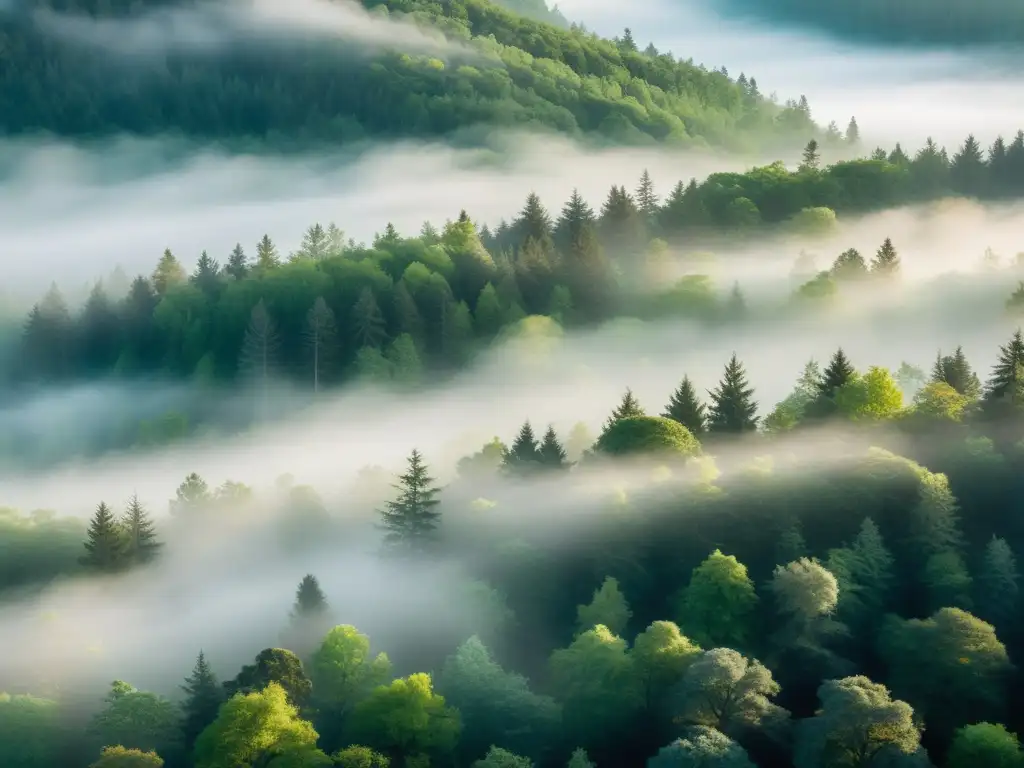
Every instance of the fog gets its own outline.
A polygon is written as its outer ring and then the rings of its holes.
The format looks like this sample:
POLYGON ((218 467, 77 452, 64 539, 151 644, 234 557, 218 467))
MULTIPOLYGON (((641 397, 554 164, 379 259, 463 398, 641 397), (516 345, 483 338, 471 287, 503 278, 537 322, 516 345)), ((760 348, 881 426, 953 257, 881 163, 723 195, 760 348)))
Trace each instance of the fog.
POLYGON ((33 11, 33 20, 44 32, 67 41, 95 48, 104 55, 156 57, 175 51, 214 53, 235 42, 265 42, 297 37, 332 38, 375 48, 384 47, 437 55, 470 52, 468 48, 447 40, 441 33, 417 26, 410 22, 369 13, 363 6, 349 0, 293 0, 285 4, 268 0, 202 0, 189 6, 160 7, 126 18, 96 19, 84 14, 59 13, 45 8, 33 11))
POLYGON ((120 264, 129 275, 151 272, 164 248, 169 248, 187 265, 192 265, 204 249, 223 262, 238 241, 252 254, 260 237, 269 232, 283 254, 298 248, 306 226, 333 221, 356 241, 368 241, 390 221, 407 236, 417 233, 425 219, 440 225, 466 208, 475 221, 492 224, 515 216, 530 191, 536 191, 556 214, 575 186, 598 208, 613 183, 633 188, 646 167, 664 195, 678 181, 726 170, 738 171, 776 158, 746 158, 658 149, 589 149, 562 137, 516 134, 493 135, 490 149, 461 149, 438 143, 410 142, 355 148, 348 152, 299 157, 273 157, 222 153, 214 148, 179 147, 152 141, 125 139, 89 149, 59 142, 13 141, 0 144, 0 252, 15 255, 5 266, 5 289, 31 302, 57 277, 62 290, 83 294, 85 287, 120 264), (53 226, 60 211, 60 227, 53 226))
POLYGON ((657 48, 714 68, 726 66, 733 77, 743 72, 756 78, 762 93, 777 92, 781 100, 807 95, 814 119, 823 126, 834 120, 844 132, 851 116, 857 117, 864 142, 889 146, 897 141, 917 147, 929 136, 952 151, 970 132, 987 144, 999 134, 1010 137, 1023 127, 1019 104, 1024 103, 1024 84, 1018 75, 1022 55, 989 50, 913 51, 857 46, 827 37, 717 16, 703 3, 661 0, 638 4, 626 4, 612 0, 565 0, 558 5, 569 20, 581 22, 601 35, 618 36, 628 26, 641 48, 651 40, 657 48))

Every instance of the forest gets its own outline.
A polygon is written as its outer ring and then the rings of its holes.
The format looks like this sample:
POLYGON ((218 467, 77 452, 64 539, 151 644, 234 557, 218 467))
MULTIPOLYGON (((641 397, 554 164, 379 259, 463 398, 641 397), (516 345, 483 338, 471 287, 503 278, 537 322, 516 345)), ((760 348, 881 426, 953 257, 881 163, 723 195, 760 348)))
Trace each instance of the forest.
POLYGON ((797 147, 816 131, 806 100, 792 99, 781 105, 760 91, 754 78, 733 77, 650 47, 640 51, 628 30, 617 40, 606 40, 575 26, 557 26, 516 14, 545 3, 509 2, 512 11, 482 0, 437 3, 426 0, 368 0, 365 4, 378 24, 400 18, 447 36, 449 53, 379 48, 364 51, 357 43, 320 36, 225 40, 223 52, 209 53, 171 47, 147 57, 118 57, 117 43, 132 37, 130 24, 170 10, 191 14, 195 6, 163 0, 95 2, 26 0, 0 16, 0 47, 7 65, 0 74, 0 132, 7 136, 46 134, 84 141, 118 135, 181 136, 250 151, 305 149, 371 140, 441 136, 479 140, 493 127, 547 130, 584 138, 630 144, 664 142, 680 146, 714 146, 736 149, 797 147), (83 19, 87 25, 103 21, 128 24, 97 48, 70 35, 62 21, 83 19))
POLYGON ((715 0, 713 5, 725 9, 735 9, 772 21, 781 21, 824 30, 838 37, 872 43, 890 43, 930 46, 954 45, 967 46, 982 44, 1019 44, 1024 38, 1024 8, 1014 0, 901 0, 895 3, 884 0, 843 0, 826 4, 802 0, 715 0))
MULTIPOLYGON (((952 154, 930 142, 910 156, 900 147, 823 167, 817 141, 809 142, 797 169, 778 163, 739 174, 723 173, 679 183, 669 192, 656 190, 645 170, 632 191, 615 184, 598 210, 575 193, 554 216, 533 193, 509 220, 478 227, 466 212, 441 226, 425 223, 419 233, 400 233, 387 224, 370 245, 351 241, 335 224, 311 224, 297 252, 282 254, 268 233, 251 250, 239 243, 230 254, 184 255, 165 250, 151 274, 130 278, 122 273, 96 284, 83 307, 70 307, 56 284, 8 332, 2 393, 11 404, 36 387, 103 381, 178 381, 236 392, 240 384, 259 392, 283 380, 312 395, 357 379, 394 387, 415 387, 465 369, 479 354, 517 333, 525 317, 547 317, 566 329, 590 327, 613 318, 685 318, 710 325, 745 322, 747 306, 743 284, 717 285, 708 276, 707 255, 771 235, 804 240, 812 251, 816 237, 829 235, 841 217, 956 196, 999 202, 1024 197, 1024 131, 1010 141, 998 140, 986 151, 971 136, 952 154)), ((847 287, 898 257, 898 245, 878 243, 881 255, 849 248, 826 257, 832 266, 823 270, 794 252, 796 283, 788 300, 768 311, 780 317, 795 310, 822 311, 847 287)), ((211 410, 184 405, 157 417, 115 425, 87 451, 155 445, 195 432, 211 410)), ((35 437, 28 426, 10 428, 1 441, 4 456, 31 462, 35 437)), ((846 134, 856 137, 855 120, 846 134)))
POLYGON ((1020 728, 1021 613, 1017 560, 1024 534, 1017 521, 1024 394, 1024 337, 1019 330, 1007 340, 984 384, 959 347, 937 356, 931 373, 857 367, 840 347, 823 366, 810 360, 786 401, 761 421, 756 386, 734 354, 726 363, 719 384, 702 397, 685 375, 659 408, 626 391, 595 439, 579 427, 566 436, 530 423, 459 461, 457 478, 441 488, 423 454, 414 449, 392 488, 385 481, 360 516, 342 516, 310 487, 286 486, 269 519, 258 518, 252 489, 233 481, 215 488, 193 473, 181 483, 165 514, 156 515, 133 497, 122 510, 99 500, 87 529, 52 518, 10 518, 24 530, 16 552, 35 573, 16 567, 3 575, 5 589, 38 590, 61 572, 74 581, 143 582, 214 534, 236 537, 262 519, 300 562, 319 546, 351 559, 351 543, 372 533, 381 569, 461 563, 462 577, 448 598, 477 607, 472 622, 392 637, 383 647, 353 624, 347 600, 332 601, 314 572, 300 578, 291 612, 281 606, 281 638, 233 671, 197 647, 194 669, 181 669, 181 688, 147 692, 119 679, 89 698, 77 693, 67 665, 7 667, 0 704, 0 764, 17 768, 52 766, 237 768, 241 766, 471 766, 478 768, 553 766, 746 767, 1019 766, 1024 760, 1015 732, 1020 728), (585 500, 592 512, 574 519, 569 509, 585 500), (562 517, 560 535, 538 515, 562 517))

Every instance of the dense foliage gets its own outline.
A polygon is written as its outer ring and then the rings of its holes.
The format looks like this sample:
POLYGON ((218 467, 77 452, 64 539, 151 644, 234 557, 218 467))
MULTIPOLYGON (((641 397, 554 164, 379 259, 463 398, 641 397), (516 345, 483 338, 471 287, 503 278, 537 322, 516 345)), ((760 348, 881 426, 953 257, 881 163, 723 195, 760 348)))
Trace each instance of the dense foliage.
MULTIPOLYGON (((301 579, 290 616, 288 648, 266 648, 232 678, 219 682, 202 652, 175 701, 115 680, 103 700, 83 710, 78 698, 0 697, 0 756, 5 766, 225 766, 562 766, 609 765, 836 766, 1021 765, 1017 671, 1023 649, 1017 553, 1024 544, 1024 529, 1016 522, 1024 419, 1024 338, 1019 330, 1004 346, 983 387, 960 349, 938 358, 931 376, 919 379, 909 405, 890 371, 875 367, 860 372, 840 348, 822 369, 801 379, 804 401, 786 436, 726 417, 756 407, 756 383, 730 386, 746 374, 734 356, 712 396, 699 399, 685 382, 669 397, 666 411, 687 414, 687 451, 667 454, 632 426, 650 419, 631 391, 624 394, 590 451, 567 451, 552 429, 539 441, 528 423, 490 462, 460 462, 460 477, 438 489, 422 456, 414 450, 392 496, 378 511, 385 562, 462 561, 478 597, 500 607, 446 649, 414 653, 432 672, 400 673, 416 637, 380 652, 332 605, 313 574, 301 579), (560 487, 594 505, 596 488, 608 494, 600 516, 586 516, 577 544, 553 539, 517 506, 537 481, 547 489, 531 502, 556 512, 560 487), (842 462, 827 469, 792 457, 801 440, 829 445, 828 430, 846 425, 842 462), (634 462, 651 455, 652 480, 614 491, 617 460, 601 449, 611 441, 634 462), (734 450, 754 440, 758 459, 734 450), (885 449, 898 443, 911 459, 885 449), (958 409, 936 407, 959 398, 958 409)), ((236 484, 214 491, 194 474, 183 482, 159 531, 134 499, 121 517, 101 502, 80 548, 85 580, 106 573, 130 580, 151 562, 184 554, 158 545, 213 519, 245 518, 252 497, 236 484)), ((314 526, 353 526, 324 512, 314 526)))
MULTIPOLYGON (((303 39, 242 36, 225 41, 220 51, 183 47, 118 56, 119 45, 129 45, 149 25, 167 23, 167 9, 190 13, 188 2, 28 1, 0 16, 0 46, 7 64, 0 85, 0 128, 5 135, 44 132, 81 139, 127 132, 142 135, 176 134, 255 147, 286 147, 384 138, 452 135, 473 127, 537 127, 574 135, 592 135, 619 142, 707 143, 735 148, 785 144, 791 146, 815 130, 806 101, 778 105, 760 93, 755 80, 736 79, 651 48, 640 52, 628 33, 619 40, 604 40, 581 29, 552 26, 482 0, 365 0, 377 23, 401 18, 445 35, 451 44, 432 46, 441 50, 386 49, 322 35, 303 39), (100 43, 82 42, 93 28, 100 43), (128 27, 93 26, 118 20, 128 27)), ((536 16, 541 3, 519 0, 504 4, 536 16)), ((200 14, 190 22, 203 27, 213 22, 200 14)))
POLYGON ((812 28, 822 29, 840 37, 872 42, 900 43, 919 45, 974 45, 988 43, 1020 44, 1024 39, 1024 8, 1015 0, 906 0, 842 0, 823 4, 811 0, 714 0, 723 9, 736 9, 772 21, 784 21, 812 28))

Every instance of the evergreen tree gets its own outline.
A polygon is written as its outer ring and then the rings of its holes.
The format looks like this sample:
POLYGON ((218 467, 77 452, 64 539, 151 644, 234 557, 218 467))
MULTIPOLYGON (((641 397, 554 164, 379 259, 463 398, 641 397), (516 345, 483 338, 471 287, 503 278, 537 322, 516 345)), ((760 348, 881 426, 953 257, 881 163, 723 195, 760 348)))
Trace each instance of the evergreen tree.
POLYGON ((363 287, 358 300, 353 308, 352 315, 356 343, 360 347, 368 347, 379 348, 386 339, 386 322, 378 305, 372 289, 368 287, 363 287))
POLYGON ((838 256, 833 264, 831 272, 834 277, 840 280, 858 280, 868 274, 868 267, 862 255, 855 249, 851 248, 846 250, 838 256))
POLYGON ((442 515, 437 508, 440 502, 436 497, 441 490, 433 486, 434 478, 430 477, 422 456, 417 450, 413 450, 408 459, 408 470, 400 476, 398 485, 394 486, 399 492, 395 500, 387 502, 384 509, 379 511, 382 519, 381 527, 384 531, 384 546, 387 551, 412 554, 421 554, 429 550, 436 539, 442 515))
POLYGON ((976 582, 977 590, 976 604, 978 617, 993 624, 1002 632, 1010 629, 1019 607, 1019 576, 1013 551, 1004 539, 993 536, 985 549, 983 560, 976 582))
POLYGON ((540 445, 538 453, 540 463, 544 466, 555 469, 565 468, 567 465, 567 455, 565 450, 559 441, 555 432, 553 426, 549 426, 540 445))
POLYGON ((622 38, 617 41, 621 51, 629 53, 635 53, 639 51, 630 28, 625 28, 622 38))
POLYGON ((530 237, 537 242, 545 252, 551 243, 552 225, 550 217, 536 193, 531 192, 528 196, 524 207, 513 225, 516 240, 515 246, 521 248, 530 237))
POLYGON ((182 704, 183 715, 182 726, 182 734, 186 753, 190 753, 200 733, 216 719, 220 707, 224 700, 224 692, 206 659, 205 654, 200 651, 192 672, 185 680, 181 687, 186 696, 182 704))
POLYGON ((154 271, 152 278, 153 287, 158 295, 163 296, 174 286, 186 281, 186 272, 178 260, 169 249, 165 250, 154 271))
POLYGON ((421 314, 405 280, 403 279, 398 281, 393 295, 394 311, 398 326, 399 334, 407 334, 417 343, 422 342, 424 331, 424 324, 421 314))
POLYGON ((775 564, 789 563, 808 556, 806 541, 803 535, 802 523, 799 518, 795 518, 781 530, 775 549, 775 564))
POLYGON ((984 194, 987 183, 988 173, 981 147, 973 135, 968 136, 960 150, 953 157, 950 168, 950 177, 953 190, 964 195, 973 196, 980 196, 984 194))
POLYGON ((236 280, 240 280, 244 278, 248 275, 249 269, 248 258, 241 244, 237 243, 228 258, 228 261, 224 271, 236 280))
POLYGON ((645 412, 633 394, 630 388, 627 388, 619 404, 613 411, 605 425, 606 430, 619 420, 627 418, 633 418, 645 416, 645 412))
POLYGON ((315 223, 308 228, 304 234, 299 254, 303 257, 315 260, 323 259, 327 255, 328 251, 329 242, 327 233, 319 223, 315 223))
POLYGON ((510 472, 521 474, 526 473, 539 466, 543 460, 531 423, 527 420, 522 426, 511 447, 503 458, 503 467, 510 472))
POLYGON ((87 539, 84 545, 86 552, 79 560, 83 565, 94 570, 107 573, 115 571, 122 566, 124 555, 124 544, 118 524, 111 510, 105 503, 100 502, 87 530, 87 539))
POLYGON ((602 243, 614 258, 629 257, 641 252, 646 242, 646 236, 644 220, 633 199, 624 187, 613 186, 601 210, 599 227, 602 237, 602 243))
POLYGON ((1015 402, 1018 395, 1018 390, 1024 383, 1024 336, 1019 328, 1014 334, 1009 343, 1000 347, 1000 354, 986 387, 985 396, 986 401, 992 402, 1008 399, 1015 402))
POLYGON ((894 275, 898 273, 900 269, 900 259, 892 243, 891 239, 887 237, 877 252, 872 261, 871 266, 871 272, 876 274, 889 275, 894 275))
POLYGON ((214 294, 221 285, 220 276, 220 264, 214 259, 204 250, 199 258, 194 272, 190 279, 193 284, 206 294, 214 294))
POLYGON ((70 362, 73 358, 73 326, 67 304, 56 283, 52 283, 48 291, 41 301, 32 308, 25 324, 22 347, 26 369, 29 374, 51 380, 60 378, 70 372, 70 362))
POLYGON ((820 155, 818 142, 812 138, 807 144, 803 152, 802 159, 801 168, 808 170, 818 170, 820 163, 820 155))
POLYGON ((125 560, 129 563, 146 563, 154 559, 162 545, 157 541, 155 526, 148 512, 138 499, 137 495, 133 495, 129 502, 124 516, 121 521, 120 526, 123 537, 124 553, 125 560))
POLYGON ((316 577, 308 573, 300 582, 296 592, 296 599, 291 614, 291 618, 296 621, 320 618, 328 611, 328 603, 316 577))
POLYGON ((280 258, 276 246, 271 239, 266 233, 257 245, 256 254, 256 262, 255 269, 259 272, 264 272, 280 265, 280 258))
POLYGON ((650 226, 654 221, 659 209, 659 199, 655 192, 653 182, 647 169, 644 169, 637 189, 635 198, 637 208, 644 219, 645 225, 650 226))
POLYGON ((593 210, 580 194, 578 189, 574 189, 570 198, 563 208, 555 229, 555 241, 559 248, 566 252, 582 235, 585 227, 592 227, 596 221, 593 210))
POLYGON ((262 416, 266 417, 269 406, 269 394, 271 379, 276 366, 279 347, 279 338, 276 326, 266 307, 264 302, 261 298, 251 312, 250 322, 243 339, 240 363, 241 369, 258 385, 261 398, 260 404, 262 416))
POLYGON ((891 164, 899 166, 906 166, 910 162, 908 157, 902 148, 900 143, 897 142, 896 146, 888 156, 887 161, 891 164))
POLYGON ((852 380, 857 372, 840 346, 833 355, 818 384, 818 396, 824 398, 833 399, 841 388, 852 380))
POLYGON ((706 406, 698 400, 694 386, 688 376, 684 376, 679 386, 672 395, 663 416, 676 421, 688 429, 698 439, 705 433, 707 417, 706 412, 706 406))
POLYGON ((846 133, 846 142, 854 146, 859 145, 860 141, 860 133, 858 124, 855 117, 851 117, 846 133))
POLYGON ((958 346, 953 355, 943 356, 939 351, 932 373, 932 381, 945 383, 952 387, 960 394, 972 400, 978 399, 981 395, 981 383, 971 367, 961 346, 958 346))
POLYGON ((744 369, 734 352, 725 369, 723 379, 715 390, 709 392, 711 402, 708 412, 708 432, 715 434, 740 434, 754 431, 757 427, 757 405, 753 398, 754 390, 749 387, 744 369))
POLYGON ((306 339, 309 351, 312 370, 314 393, 319 393, 324 376, 329 373, 330 365, 333 361, 333 352, 336 340, 337 332, 335 317, 333 312, 322 297, 318 297, 307 314, 306 323, 306 339))

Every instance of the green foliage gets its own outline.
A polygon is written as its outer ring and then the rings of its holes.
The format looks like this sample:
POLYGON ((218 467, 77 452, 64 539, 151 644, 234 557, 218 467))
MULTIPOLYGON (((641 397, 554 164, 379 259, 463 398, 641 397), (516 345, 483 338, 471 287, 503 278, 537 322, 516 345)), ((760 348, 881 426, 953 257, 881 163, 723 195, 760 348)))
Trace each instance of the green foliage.
POLYGON ((1003 725, 983 722, 966 726, 956 731, 949 752, 947 762, 948 768, 970 768, 984 765, 993 768, 1018 768, 1024 764, 1024 757, 1017 736, 1009 732, 1003 725))
POLYGON ((770 700, 782 690, 774 680, 770 671, 755 659, 750 659, 731 649, 715 648, 701 654, 686 670, 680 688, 677 706, 677 721, 716 729, 726 734, 740 729, 762 727, 785 713, 770 700))
POLYGON ((384 545, 389 551, 410 554, 419 554, 428 550, 435 541, 442 514, 436 508, 440 502, 436 497, 440 489, 435 487, 420 453, 414 449, 409 458, 407 471, 399 477, 399 494, 396 500, 387 502, 384 509, 380 511, 384 533, 384 545))
POLYGON ((528 758, 519 756, 502 748, 491 746, 484 758, 473 763, 473 768, 534 768, 534 763, 528 758))
POLYGON ((332 759, 336 768, 389 768, 390 764, 389 758, 366 747, 354 745, 345 748, 333 754, 332 759))
POLYGON ((893 557, 885 545, 880 530, 871 518, 865 518, 857 535, 849 546, 829 551, 826 567, 836 578, 839 590, 838 614, 845 622, 856 624, 875 621, 889 602, 889 591, 893 581, 893 557))
POLYGON ((118 745, 128 748, 168 755, 179 749, 179 715, 177 707, 169 701, 151 693, 138 691, 126 683, 115 681, 105 701, 105 707, 94 716, 89 726, 89 732, 100 745, 118 745))
POLYGON ((693 726, 687 730, 685 735, 662 749, 646 763, 647 768, 756 768, 742 747, 727 736, 716 730, 705 726, 693 726))
POLYGON ((840 413, 855 421, 879 421, 893 418, 899 414, 903 407, 903 396, 902 391, 890 372, 884 368, 873 366, 862 376, 856 376, 839 388, 835 395, 835 401, 840 413))
POLYGON ((682 678, 689 666, 698 658, 701 651, 700 647, 683 635, 676 624, 666 621, 656 621, 636 637, 632 651, 633 664, 636 676, 642 687, 646 706, 648 710, 663 702, 665 696, 682 678))
POLYGON ((222 706, 216 719, 198 738, 194 752, 196 768, 234 768, 238 766, 269 762, 290 754, 315 752, 317 733, 309 723, 299 718, 297 710, 289 701, 289 697, 284 688, 276 682, 270 682, 263 690, 247 693, 238 693, 222 706))
POLYGON ((577 634, 582 633, 599 625, 603 625, 614 635, 622 635, 632 615, 631 611, 625 597, 619 588, 618 580, 610 576, 605 578, 600 587, 594 591, 590 604, 577 606, 577 634))
POLYGON ((201 651, 198 656, 192 672, 181 687, 186 696, 182 706, 182 726, 183 745, 186 752, 191 752, 197 738, 216 718, 221 705, 225 699, 225 695, 206 659, 205 654, 201 651))
POLYGON ((291 651, 279 648, 269 648, 263 650, 257 655, 253 664, 245 665, 234 679, 225 683, 225 689, 228 695, 245 694, 263 691, 271 683, 278 685, 286 694, 290 702, 300 707, 307 703, 311 692, 311 681, 307 676, 300 659, 291 651))
POLYGON ((87 530, 88 537, 84 545, 86 552, 79 561, 84 565, 96 571, 109 573, 118 570, 124 563, 125 542, 120 528, 111 510, 105 503, 100 502, 87 530))
POLYGON ((104 747, 98 760, 92 764, 89 768, 163 768, 165 761, 154 752, 135 749, 127 749, 122 746, 104 747))
POLYGON ((694 570, 689 584, 683 592, 678 608, 678 624, 681 630, 703 647, 732 646, 743 648, 749 643, 757 597, 746 567, 731 555, 725 555, 716 550, 694 570))
POLYGON ((757 426, 757 404, 753 399, 754 389, 748 386, 745 370, 734 353, 725 369, 724 376, 718 387, 710 393, 711 403, 708 412, 708 432, 718 435, 736 435, 754 431, 757 426))
POLYGON ((688 458, 701 454, 700 442, 683 426, 675 420, 662 417, 639 416, 616 419, 607 426, 595 445, 596 450, 612 456, 635 455, 661 455, 688 458))
POLYGON ((665 411, 661 416, 677 421, 699 440, 706 430, 706 407, 697 397, 695 389, 688 376, 684 376, 679 386, 673 393, 665 411))
POLYGON ((62 735, 58 702, 26 695, 10 695, 0 692, 0 764, 14 768, 46 768, 59 764, 62 735))
POLYGON ((461 723, 458 711, 446 705, 445 698, 433 692, 431 675, 418 673, 378 687, 365 699, 356 706, 351 720, 351 733, 354 740, 378 750, 393 759, 407 760, 419 756, 436 755, 440 757, 450 755, 455 749, 461 729, 461 723))
POLYGON ((994 536, 986 546, 983 560, 976 580, 977 594, 975 601, 979 617, 990 622, 1001 629, 1010 627, 1017 613, 1019 601, 1019 575, 1014 554, 1008 543, 1003 539, 994 536))
POLYGON ((593 762, 590 761, 586 751, 582 748, 576 748, 573 752, 567 765, 567 768, 596 768, 593 762))

